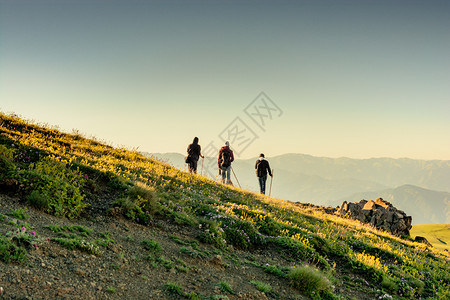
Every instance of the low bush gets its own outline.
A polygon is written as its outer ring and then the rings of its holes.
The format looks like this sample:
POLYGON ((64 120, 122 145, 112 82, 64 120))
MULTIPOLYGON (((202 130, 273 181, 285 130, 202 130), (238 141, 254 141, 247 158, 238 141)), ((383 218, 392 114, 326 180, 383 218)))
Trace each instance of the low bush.
POLYGON ((145 249, 150 251, 153 253, 157 253, 161 252, 161 247, 159 243, 155 241, 151 240, 143 240, 141 243, 145 249))
POLYGON ((198 238, 202 242, 215 245, 216 247, 221 249, 225 248, 227 244, 225 238, 224 232, 219 223, 215 221, 205 219, 201 225, 204 229, 203 233, 200 234, 198 238))
POLYGON ((142 183, 138 182, 133 186, 127 192, 126 196, 118 199, 113 202, 113 206, 120 209, 122 214, 128 218, 133 220, 140 224, 147 225, 151 224, 152 216, 158 209, 157 196, 154 189, 142 183))
POLYGON ((31 193, 27 198, 27 202, 31 205, 39 209, 44 209, 48 208, 49 204, 49 200, 46 195, 37 190, 35 190, 31 192, 31 193))
POLYGON ((222 291, 230 294, 234 294, 234 293, 233 289, 229 283, 225 281, 220 281, 218 285, 221 290, 222 291))
POLYGON ((84 252, 98 256, 102 255, 103 252, 100 250, 98 246, 90 242, 80 238, 76 237, 74 238, 52 238, 51 241, 55 242, 66 248, 70 249, 68 250, 73 250, 77 249, 84 252))
POLYGON ((17 246, 12 240, 0 235, 0 261, 7 263, 15 261, 16 262, 24 262, 27 258, 27 252, 25 248, 20 246, 17 246))
POLYGON ((49 158, 35 163, 31 163, 28 169, 24 170, 20 170, 17 174, 18 181, 25 186, 25 189, 29 191, 28 201, 42 207, 49 213, 59 216, 65 216, 69 218, 78 218, 87 205, 83 201, 85 196, 82 192, 82 188, 85 182, 83 175, 77 170, 72 170, 69 165, 59 161, 57 158, 49 158))
POLYGON ((266 293, 270 293, 272 291, 272 287, 268 284, 258 281, 251 281, 250 283, 254 285, 260 292, 266 293))
POLYGON ((320 292, 329 289, 331 285, 329 280, 323 273, 316 269, 307 265, 296 268, 292 268, 287 277, 291 285, 306 295, 308 295, 314 292, 320 292))

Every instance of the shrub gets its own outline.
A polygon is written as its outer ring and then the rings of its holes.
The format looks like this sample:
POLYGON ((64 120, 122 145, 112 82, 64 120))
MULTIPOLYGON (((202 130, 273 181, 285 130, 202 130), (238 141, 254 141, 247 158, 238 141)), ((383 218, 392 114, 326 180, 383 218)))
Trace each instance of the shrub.
POLYGON ((402 279, 399 283, 399 294, 404 296, 407 297, 414 298, 414 296, 423 294, 424 289, 425 285, 424 282, 416 278, 406 278, 402 279))
POLYGON ((6 263, 8 263, 12 261, 22 262, 26 260, 27 258, 27 251, 22 247, 18 246, 15 244, 9 239, 0 235, 0 261, 2 261, 6 263))
POLYGON ((66 216, 69 218, 74 218, 79 217, 83 210, 88 205, 82 202, 86 196, 82 194, 81 189, 85 182, 83 175, 77 170, 73 170, 68 166, 60 161, 56 158, 50 158, 39 162, 30 164, 29 169, 18 173, 18 177, 20 182, 26 185, 27 189, 32 191, 30 193, 31 201, 36 201, 36 203, 45 204, 44 198, 47 200, 46 211, 57 216, 66 216), (38 192, 33 194, 33 190, 38 192))
POLYGON ((296 239, 293 239, 289 237, 278 237, 276 238, 269 238, 268 241, 270 243, 278 246, 283 249, 287 250, 288 255, 295 259, 307 259, 310 263, 315 262, 321 267, 327 269, 331 269, 331 267, 327 261, 315 251, 315 249, 308 245, 306 245, 302 242, 296 239))
POLYGON ((256 281, 251 281, 250 283, 254 285, 260 292, 266 293, 270 293, 272 291, 272 287, 268 284, 262 283, 264 282, 256 281))
POLYGON ((234 292, 231 286, 228 282, 224 281, 220 281, 218 285, 222 291, 230 294, 234 294, 234 292))
POLYGON ((199 236, 199 240, 205 243, 212 244, 216 246, 217 247, 222 249, 226 247, 226 242, 223 230, 222 229, 216 221, 207 220, 206 219, 202 225, 203 228, 205 228, 204 232, 199 236))
POLYGON ((271 218, 267 216, 263 219, 259 219, 255 218, 257 222, 257 225, 259 232, 268 236, 276 236, 280 235, 281 231, 281 226, 275 221, 271 218))
POLYGON ((31 192, 31 193, 27 198, 27 202, 31 205, 39 209, 44 209, 48 207, 49 206, 49 202, 47 196, 39 191, 35 190, 31 192))
POLYGON ((138 223, 145 225, 150 224, 152 218, 151 215, 155 213, 158 209, 157 202, 157 197, 155 191, 150 187, 142 183, 138 182, 134 186, 130 188, 128 192, 126 197, 120 198, 113 202, 113 206, 120 208, 123 215, 130 219, 134 220, 138 223))
POLYGON ((253 245, 261 244, 262 239, 261 236, 254 226, 249 222, 245 220, 239 219, 226 219, 222 227, 224 231, 227 242, 238 248, 247 249, 253 245))
POLYGON ((161 247, 159 243, 155 241, 151 240, 144 240, 140 243, 144 246, 145 249, 150 251, 154 253, 158 253, 161 252, 161 247))
POLYGON ((0 179, 3 179, 8 177, 12 174, 15 169, 15 166, 12 161, 13 155, 13 151, 0 144, 0 179))
POLYGON ((177 283, 169 282, 164 285, 165 292, 166 291, 174 295, 184 296, 183 288, 178 284, 177 283))
POLYGON ((133 211, 136 207, 137 206, 135 202, 128 197, 122 197, 124 198, 120 198, 116 199, 113 203, 113 206, 122 209, 122 211, 126 216, 131 211, 133 211))
POLYGON ((292 268, 287 276, 291 285, 297 289, 305 294, 309 294, 313 292, 320 292, 329 289, 331 285, 329 280, 323 273, 316 269, 312 267, 306 265, 301 267, 296 268, 292 268))
POLYGON ((398 289, 398 285, 390 278, 386 276, 383 276, 382 283, 381 281, 381 286, 388 291, 392 293, 396 292, 398 289))

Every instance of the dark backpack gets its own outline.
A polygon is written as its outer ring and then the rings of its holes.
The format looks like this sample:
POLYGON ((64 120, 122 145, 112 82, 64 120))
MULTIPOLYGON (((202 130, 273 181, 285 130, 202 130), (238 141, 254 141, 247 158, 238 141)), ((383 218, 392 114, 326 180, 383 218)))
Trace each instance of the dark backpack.
POLYGON ((223 152, 222 150, 222 158, 221 167, 226 168, 228 168, 231 164, 231 155, 229 151, 224 150, 223 152))

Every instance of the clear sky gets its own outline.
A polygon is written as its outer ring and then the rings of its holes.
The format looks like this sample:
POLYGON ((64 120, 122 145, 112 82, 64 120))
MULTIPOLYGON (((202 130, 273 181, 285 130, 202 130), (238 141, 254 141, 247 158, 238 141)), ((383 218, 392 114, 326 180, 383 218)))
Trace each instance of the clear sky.
POLYGON ((112 144, 152 152, 184 152, 195 135, 204 149, 211 143, 216 148, 229 138, 241 158, 255 157, 262 151, 267 157, 287 153, 304 153, 318 156, 363 158, 384 157, 450 160, 450 1, 426 0, 312 0, 284 1, 230 0, 216 1, 160 0, 0 0, 0 110, 7 113, 13 112, 27 119, 58 126, 66 132, 74 129, 112 144))

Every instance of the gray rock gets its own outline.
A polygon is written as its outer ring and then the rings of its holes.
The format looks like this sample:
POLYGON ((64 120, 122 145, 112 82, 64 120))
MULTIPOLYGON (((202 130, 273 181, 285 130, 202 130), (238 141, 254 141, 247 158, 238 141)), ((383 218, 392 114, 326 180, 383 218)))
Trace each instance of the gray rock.
POLYGON ((403 211, 399 210, 392 206, 392 204, 379 198, 374 201, 361 200, 359 203, 349 203, 344 201, 342 205, 335 210, 335 214, 360 221, 364 223, 368 223, 380 230, 384 230, 396 235, 405 235, 409 236, 409 231, 412 227, 412 217, 406 215, 403 211))

